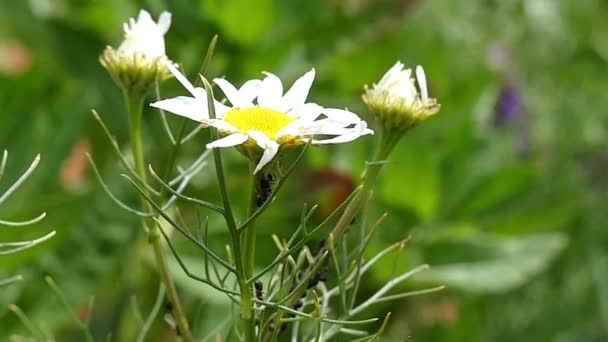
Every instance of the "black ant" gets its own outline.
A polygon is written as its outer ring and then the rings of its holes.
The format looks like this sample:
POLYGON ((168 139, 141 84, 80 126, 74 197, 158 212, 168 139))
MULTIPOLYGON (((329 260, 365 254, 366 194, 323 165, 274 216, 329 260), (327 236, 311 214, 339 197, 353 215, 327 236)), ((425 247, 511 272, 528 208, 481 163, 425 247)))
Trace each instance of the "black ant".
POLYGON ((268 199, 272 195, 274 182, 274 177, 269 173, 260 178, 257 196, 256 201, 257 207, 261 207, 268 199))

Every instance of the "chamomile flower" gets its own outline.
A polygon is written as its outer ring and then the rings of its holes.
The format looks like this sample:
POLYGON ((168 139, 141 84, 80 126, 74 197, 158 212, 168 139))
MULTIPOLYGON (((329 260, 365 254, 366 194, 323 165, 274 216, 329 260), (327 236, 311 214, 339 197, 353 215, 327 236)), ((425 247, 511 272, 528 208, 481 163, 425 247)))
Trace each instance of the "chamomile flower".
POLYGON ((181 96, 156 102, 151 105, 198 122, 203 125, 217 128, 222 138, 207 144, 207 148, 234 147, 256 162, 255 173, 268 165, 274 158, 293 147, 305 144, 312 139, 311 143, 316 145, 346 143, 373 132, 359 116, 345 109, 325 108, 315 103, 306 101, 315 76, 315 69, 311 70, 298 79, 287 92, 283 93, 283 84, 275 74, 265 72, 265 78, 249 80, 238 89, 226 79, 218 78, 212 80, 222 91, 232 106, 227 106, 215 100, 216 119, 210 119, 207 107, 207 95, 204 89, 194 87, 171 63, 166 66, 193 97, 181 96))
POLYGON ((137 20, 130 18, 128 22, 123 24, 124 40, 116 50, 108 45, 100 58, 101 64, 106 68, 117 83, 125 89, 131 91, 146 92, 154 83, 158 79, 167 79, 170 75, 164 65, 170 60, 166 57, 164 36, 171 25, 171 13, 163 12, 159 17, 158 22, 154 21, 149 13, 142 9, 139 13, 137 20))
POLYGON ((412 127, 421 121, 435 114, 440 110, 440 106, 435 99, 429 97, 425 72, 421 66, 416 66, 416 79, 412 78, 412 69, 406 69, 402 62, 397 62, 392 68, 388 70, 379 82, 371 87, 365 87, 365 91, 362 97, 364 102, 368 105, 370 111, 383 126, 389 128, 395 128, 404 131, 412 127))

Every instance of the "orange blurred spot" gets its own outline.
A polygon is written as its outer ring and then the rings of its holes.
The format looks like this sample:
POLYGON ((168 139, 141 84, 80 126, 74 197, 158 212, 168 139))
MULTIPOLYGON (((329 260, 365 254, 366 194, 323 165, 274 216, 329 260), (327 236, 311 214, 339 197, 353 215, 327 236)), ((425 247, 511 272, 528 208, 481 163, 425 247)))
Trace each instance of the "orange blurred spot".
POLYGON ((88 165, 86 154, 91 151, 91 144, 87 139, 83 139, 72 149, 71 153, 63 164, 60 173, 60 181, 63 187, 69 190, 74 190, 81 186, 84 181, 88 165))
POLYGON ((17 41, 12 41, 4 44, 0 44, 0 73, 12 76, 21 75, 30 69, 32 62, 32 58, 29 49, 21 43, 17 41))
POLYGON ((457 302, 450 299, 445 299, 438 302, 425 304, 419 307, 417 316, 418 316, 421 324, 428 325, 440 324, 443 325, 449 325, 457 321, 459 317, 460 310, 457 302))

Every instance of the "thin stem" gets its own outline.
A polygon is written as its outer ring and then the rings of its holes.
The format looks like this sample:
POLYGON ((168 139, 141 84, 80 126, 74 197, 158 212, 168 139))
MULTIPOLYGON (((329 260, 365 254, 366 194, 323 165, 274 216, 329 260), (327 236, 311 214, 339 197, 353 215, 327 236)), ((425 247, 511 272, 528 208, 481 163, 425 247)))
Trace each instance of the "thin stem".
POLYGON ((388 133, 384 130, 380 130, 380 141, 374 154, 372 161, 367 163, 366 168, 362 176, 362 183, 363 187, 361 199, 361 215, 359 225, 359 239, 361 242, 361 246, 356 264, 354 288, 350 300, 350 310, 354 307, 361 279, 360 275, 361 267, 365 246, 369 241, 366 242, 367 218, 372 195, 372 190, 375 186, 376 180, 382 167, 386 163, 386 159, 397 143, 402 136, 388 133))
POLYGON ((23 276, 19 274, 18 274, 5 279, 0 279, 0 287, 2 287, 13 283, 19 281, 23 280, 23 276))
MULTIPOLYGON (((135 165, 135 171, 140 178, 143 184, 147 184, 147 177, 145 167, 142 133, 142 121, 144 97, 139 95, 125 93, 126 101, 128 108, 129 118, 130 136, 132 152, 135 165)), ((142 199, 142 207, 148 207, 147 202, 142 199)))
POLYGON ((33 336, 34 340, 38 340, 42 341, 46 340, 50 340, 51 338, 45 334, 43 330, 33 324, 33 323, 27 316, 18 306, 14 304, 9 304, 8 309, 14 313, 25 327, 33 336))
POLYGON ((150 313, 146 319, 137 337, 137 342, 141 342, 145 341, 146 336, 152 325, 154 320, 158 314, 161 308, 165 294, 165 289, 163 284, 160 284, 158 292, 157 298, 150 313))
POLYGON ((375 303, 379 299, 381 298, 389 291, 394 287, 404 281, 408 279, 415 274, 420 272, 429 268, 429 265, 423 264, 397 277, 390 280, 378 291, 364 302, 352 310, 349 314, 349 316, 353 316, 365 310, 369 306, 375 303))
POLYGON ((74 319, 81 330, 83 334, 86 341, 89 342, 94 342, 95 340, 88 325, 83 322, 74 311, 71 306, 68 302, 64 294, 60 289, 55 282, 50 276, 46 276, 45 279, 50 288, 53 290, 60 301, 65 308, 67 312, 71 313, 74 319))
MULTIPOLYGON (((4 202, 8 198, 29 178, 36 168, 40 161, 40 155, 38 154, 33 161, 26 171, 0 196, 0 204, 4 202)), ((4 171, 4 167, 6 163, 6 158, 7 154, 5 150, 2 165, 3 163, 1 170, 3 174, 4 171)))
MULTIPOLYGON (((251 220, 245 230, 239 233, 242 243, 244 262, 244 266, 245 280, 253 277, 255 266, 255 256, 256 228, 255 221, 251 220)), ((258 187, 260 183, 262 172, 254 176, 253 172, 255 165, 252 161, 250 164, 251 178, 251 184, 248 208, 247 217, 251 217, 257 209, 258 187)), ((247 335, 251 330, 255 335, 255 322, 253 309, 253 305, 250 307, 242 307, 242 310, 250 311, 250 315, 252 318, 245 322, 245 330, 247 335)), ((247 293, 253 293, 253 284, 246 282, 245 284, 247 293)))
MULTIPOLYGON (((172 171, 175 165, 177 159, 177 155, 179 154, 182 143, 182 137, 185 131, 186 123, 187 119, 182 119, 182 120, 178 135, 177 136, 175 144, 173 145, 172 152, 167 162, 165 170, 163 179, 167 182, 169 181, 171 175, 171 171, 172 171)), ((163 194, 163 190, 161 188, 161 195, 163 194)))
MULTIPOLYGON (((239 285, 241 301, 240 308, 240 314, 245 330, 245 338, 247 342, 252 342, 256 341, 255 330, 255 324, 253 294, 253 286, 247 283, 246 266, 243 259, 240 240, 240 235, 233 215, 227 190, 221 154, 221 149, 215 148, 213 151, 216 173, 223 203, 225 221, 229 229, 234 257, 237 279, 239 285)), ((207 93, 209 115, 211 119, 215 119, 215 108, 213 91, 211 86, 207 80, 201 76, 201 80, 207 93)), ((215 129, 211 129, 211 139, 215 140, 219 139, 219 132, 215 129)))
MULTIPOLYGON (((149 217, 142 219, 145 228, 148 233, 148 240, 153 249, 156 262, 161 280, 165 287, 180 334, 186 342, 190 342, 194 341, 185 314, 181 305, 173 279, 171 278, 167 260, 164 252, 159 229, 154 220, 149 217)), ((130 134, 133 156, 135 164, 135 171, 145 186, 147 183, 142 136, 142 121, 144 98, 143 94, 125 93, 129 116, 130 134)), ((146 212, 152 212, 150 205, 143 194, 140 196, 142 208, 146 212)), ((145 194, 147 190, 144 186, 143 190, 145 194)))
MULTIPOLYGON (((248 279, 253 276, 255 265, 255 252, 256 230, 255 221, 250 221, 243 233, 243 252, 246 264, 245 273, 248 279)), ((254 214, 258 207, 257 203, 258 193, 258 186, 260 185, 261 177, 259 172, 256 176, 251 172, 251 185, 248 207, 247 217, 250 217, 254 214)), ((255 164, 251 161, 250 166, 251 171, 253 171, 255 164)))

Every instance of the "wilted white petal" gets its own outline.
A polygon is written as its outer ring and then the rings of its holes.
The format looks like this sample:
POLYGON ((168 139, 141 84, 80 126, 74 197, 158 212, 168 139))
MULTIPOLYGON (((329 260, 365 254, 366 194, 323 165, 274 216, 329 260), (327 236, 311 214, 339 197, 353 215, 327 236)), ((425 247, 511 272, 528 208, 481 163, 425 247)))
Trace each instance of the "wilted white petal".
POLYGON ((340 123, 356 124, 362 121, 358 115, 347 110, 334 108, 326 108, 323 110, 323 114, 333 121, 340 123))
POLYGON ((235 133, 207 144, 205 148, 209 149, 221 147, 230 147, 242 144, 248 140, 248 136, 244 134, 240 133, 235 133))
POLYGON ((265 72, 266 77, 262 81, 259 91, 257 102, 259 106, 276 110, 280 110, 282 102, 283 88, 281 80, 275 75, 269 72, 265 72))
POLYGON ((253 130, 249 130, 247 133, 256 143, 258 146, 264 150, 263 154, 261 158, 254 171, 254 175, 256 173, 270 162, 274 157, 278 153, 279 145, 276 141, 272 140, 265 134, 261 132, 253 130))
POLYGON ((276 136, 279 137, 290 135, 295 136, 330 135, 341 135, 351 131, 353 128, 346 128, 347 125, 333 122, 328 119, 322 119, 313 122, 300 120, 297 120, 291 123, 280 131, 276 136))
POLYGON ((201 99, 183 96, 176 97, 159 101, 150 104, 150 106, 171 112, 172 113, 185 117, 198 122, 201 122, 209 118, 206 101, 201 101, 201 99))
POLYGON ((286 126, 279 130, 275 135, 277 139, 286 136, 290 136, 290 135, 294 136, 307 135, 304 132, 306 128, 310 123, 311 122, 303 120, 299 119, 301 120, 296 120, 290 123, 286 126))
POLYGON ((342 135, 352 131, 352 127, 347 127, 348 125, 333 122, 328 119, 322 119, 324 120, 319 120, 308 126, 305 131, 307 135, 342 135))
POLYGON ((324 108, 314 103, 307 103, 296 107, 286 113, 291 117, 299 119, 306 121, 313 121, 319 117, 323 111, 324 108))
POLYGON ((298 79, 294 83, 291 88, 287 91, 283 97, 282 102, 284 108, 280 108, 284 111, 287 111, 291 109, 299 107, 305 103, 309 93, 311 87, 315 77, 315 69, 313 68, 298 79))
POLYGON ((218 85, 230 103, 235 107, 241 108, 245 108, 253 106, 252 102, 247 100, 243 98, 237 89, 231 83, 226 80, 222 78, 216 78, 212 81, 218 85))
POLYGON ((310 129, 311 125, 315 126, 318 121, 314 121, 319 117, 323 110, 323 107, 313 103, 308 103, 294 109, 287 114, 296 119, 280 130, 277 134, 277 138, 288 135, 298 135, 315 134, 313 133, 307 133, 310 129))
POLYGON ((348 132, 344 134, 330 139, 320 140, 313 140, 312 143, 316 145, 344 143, 352 141, 358 138, 363 135, 373 134, 373 131, 367 128, 367 124, 363 121, 358 124, 348 132))

